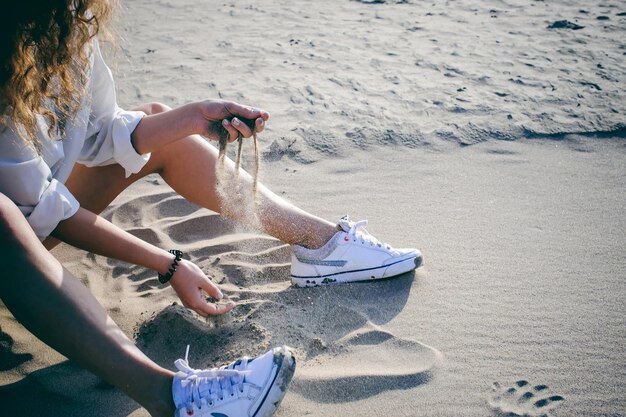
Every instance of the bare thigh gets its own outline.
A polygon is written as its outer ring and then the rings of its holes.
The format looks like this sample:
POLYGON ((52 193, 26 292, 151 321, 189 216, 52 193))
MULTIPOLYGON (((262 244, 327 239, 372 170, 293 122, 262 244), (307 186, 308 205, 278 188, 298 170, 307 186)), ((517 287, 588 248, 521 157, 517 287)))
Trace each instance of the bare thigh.
MULTIPOLYGON (((137 173, 126 178, 123 168, 117 164, 108 166, 89 168, 76 164, 66 184, 83 208, 99 214, 125 189, 133 183, 151 173, 157 173, 181 196, 191 202, 214 212, 221 213, 222 198, 217 190, 216 170, 218 150, 196 134, 170 143, 152 154, 147 164, 137 173)), ((322 246, 335 234, 336 228, 334 224, 311 214, 282 199, 260 183, 257 196, 259 208, 257 212, 258 218, 253 225, 262 231, 286 243, 301 245, 314 248, 322 246)), ((137 108, 148 114, 160 113, 170 108, 157 103, 143 105, 137 108)), ((225 213, 235 220, 246 222, 244 207, 240 213, 225 213)), ((59 243, 49 237, 44 243, 48 249, 59 243)), ((231 160, 227 164, 228 175, 234 172, 235 164, 231 160)), ((243 181, 250 181, 249 176, 238 178, 243 181)))
MULTIPOLYGON (((69 177, 65 184, 68 189, 79 202, 82 207, 99 215, 122 191, 138 180, 152 173, 159 173, 162 168, 162 161, 160 155, 153 154, 147 164, 137 173, 126 177, 124 168, 118 164, 94 167, 89 167, 76 163, 69 177)), ((142 105, 132 110, 144 111, 147 115, 167 110, 167 106, 157 103, 142 104, 142 105)), ((48 236, 43 242, 45 247, 50 249, 60 242, 56 239, 48 236)))
MULTIPOLYGON (((158 154, 153 154, 147 164, 137 173, 126 177, 124 168, 118 164, 95 167, 89 167, 79 164, 75 165, 65 185, 73 194, 83 207, 95 213, 100 213, 126 188, 138 180, 152 173, 157 173, 161 170, 162 162, 158 154)), ((148 114, 159 113, 170 109, 161 103, 146 103, 132 110, 142 111, 148 114)))
POLYGON ((141 171, 126 178, 124 168, 117 164, 97 167, 88 167, 78 164, 73 168, 72 172, 65 185, 76 198, 82 207, 95 213, 100 213, 124 190, 133 183, 151 173, 158 172, 158 167, 152 157, 141 171))

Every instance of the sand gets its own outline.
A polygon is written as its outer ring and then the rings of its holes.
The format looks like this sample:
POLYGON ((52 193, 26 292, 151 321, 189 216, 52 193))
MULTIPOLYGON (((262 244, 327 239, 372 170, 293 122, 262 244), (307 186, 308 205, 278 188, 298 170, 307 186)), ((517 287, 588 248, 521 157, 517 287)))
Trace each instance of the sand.
MULTIPOLYGON (((368 231, 393 246, 416 246, 424 253, 425 265, 415 272, 384 281, 299 290, 289 285, 289 246, 182 200, 156 175, 136 183, 113 203, 102 215, 134 234, 161 247, 182 249, 240 305, 229 316, 204 320, 182 308, 171 289, 158 284, 154 272, 61 245, 53 253, 92 290, 125 332, 150 356, 169 369, 189 345, 192 367, 221 365, 243 354, 255 355, 276 344, 294 346, 299 362, 296 377, 276 416, 626 416, 626 127, 625 6, 622 2, 542 1, 317 1, 221 2, 138 0, 126 4, 118 26, 120 38, 115 68, 119 103, 126 108, 151 100, 173 105, 216 96, 262 107, 272 114, 267 130, 259 138, 262 182, 300 207, 333 221, 348 212, 353 219, 369 219, 368 231)), ((0 306, 0 416, 148 416, 136 403, 36 340, 0 306)))

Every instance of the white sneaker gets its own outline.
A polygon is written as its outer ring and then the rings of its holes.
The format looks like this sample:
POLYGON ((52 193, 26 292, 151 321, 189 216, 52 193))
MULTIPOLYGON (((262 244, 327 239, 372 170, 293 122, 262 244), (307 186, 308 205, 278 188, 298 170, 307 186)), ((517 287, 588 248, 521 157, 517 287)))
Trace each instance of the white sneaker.
POLYGON ((395 249, 388 245, 380 242, 366 231, 367 220, 352 223, 346 215, 340 220, 338 225, 342 230, 337 232, 322 248, 310 250, 301 246, 292 246, 291 280, 294 285, 303 287, 387 278, 408 272, 420 266, 422 262, 422 255, 418 249, 395 249))
POLYGON ((200 417, 268 417, 274 413, 285 394, 295 370, 295 359, 290 349, 284 346, 272 350, 254 359, 242 358, 226 366, 210 370, 197 370, 189 367, 187 360, 189 347, 184 359, 178 359, 175 364, 179 371, 175 375, 172 389, 176 412, 175 417, 195 416, 200 417))

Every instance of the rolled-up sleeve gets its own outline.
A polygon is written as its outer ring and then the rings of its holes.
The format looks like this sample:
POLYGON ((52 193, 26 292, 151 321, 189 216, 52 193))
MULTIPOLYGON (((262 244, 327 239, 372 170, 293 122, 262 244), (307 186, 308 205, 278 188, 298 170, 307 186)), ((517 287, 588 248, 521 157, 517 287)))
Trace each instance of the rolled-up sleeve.
POLYGON ((41 158, 37 157, 32 159, 20 162, 8 160, 0 160, 0 191, 13 201, 24 215, 37 236, 41 239, 45 238, 56 228, 60 221, 67 219, 75 214, 79 207, 79 203, 64 184, 51 177, 50 169, 41 158))
POLYGON ((140 171, 149 159, 150 154, 141 155, 137 153, 132 144, 131 139, 132 133, 144 116, 144 112, 123 110, 117 105, 114 81, 110 70, 103 59, 97 42, 94 42, 94 58, 91 81, 91 113, 88 124, 86 138, 79 157, 78 162, 87 166, 99 166, 117 163, 123 167, 127 177, 140 171))

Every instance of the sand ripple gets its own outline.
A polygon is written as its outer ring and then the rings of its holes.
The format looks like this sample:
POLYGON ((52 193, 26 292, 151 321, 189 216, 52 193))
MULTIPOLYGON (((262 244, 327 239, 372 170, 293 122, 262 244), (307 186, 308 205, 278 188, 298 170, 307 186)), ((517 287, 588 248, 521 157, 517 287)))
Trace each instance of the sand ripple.
MULTIPOLYGON (((238 356, 259 354, 274 345, 286 344, 295 347, 300 363, 293 387, 302 395, 323 402, 341 402, 372 396, 390 389, 404 389, 427 383, 432 376, 440 356, 439 352, 415 340, 408 340, 385 330, 384 325, 399 313, 405 304, 414 279, 414 273, 386 281, 322 288, 300 289, 291 286, 288 280, 290 251, 288 246, 205 210, 186 209, 187 215, 181 218, 165 217, 178 200, 187 207, 181 198, 159 194, 160 202, 153 196, 139 196, 122 204, 122 211, 136 213, 149 206, 142 219, 136 218, 133 233, 149 241, 154 240, 161 244, 168 240, 180 248, 213 279, 220 284, 229 298, 240 304, 229 316, 203 319, 174 302, 163 309, 157 309, 135 328, 137 344, 151 357, 166 367, 183 354, 186 344, 191 345, 191 360, 194 367, 211 367, 229 362, 238 356), (379 303, 380 297, 385 298, 386 308, 381 310, 379 303)), ((165 299, 175 300, 170 291, 161 289, 153 276, 126 269, 136 283, 135 291, 154 298, 160 294, 165 299)), ((124 274, 122 265, 113 269, 115 278, 124 274)))

